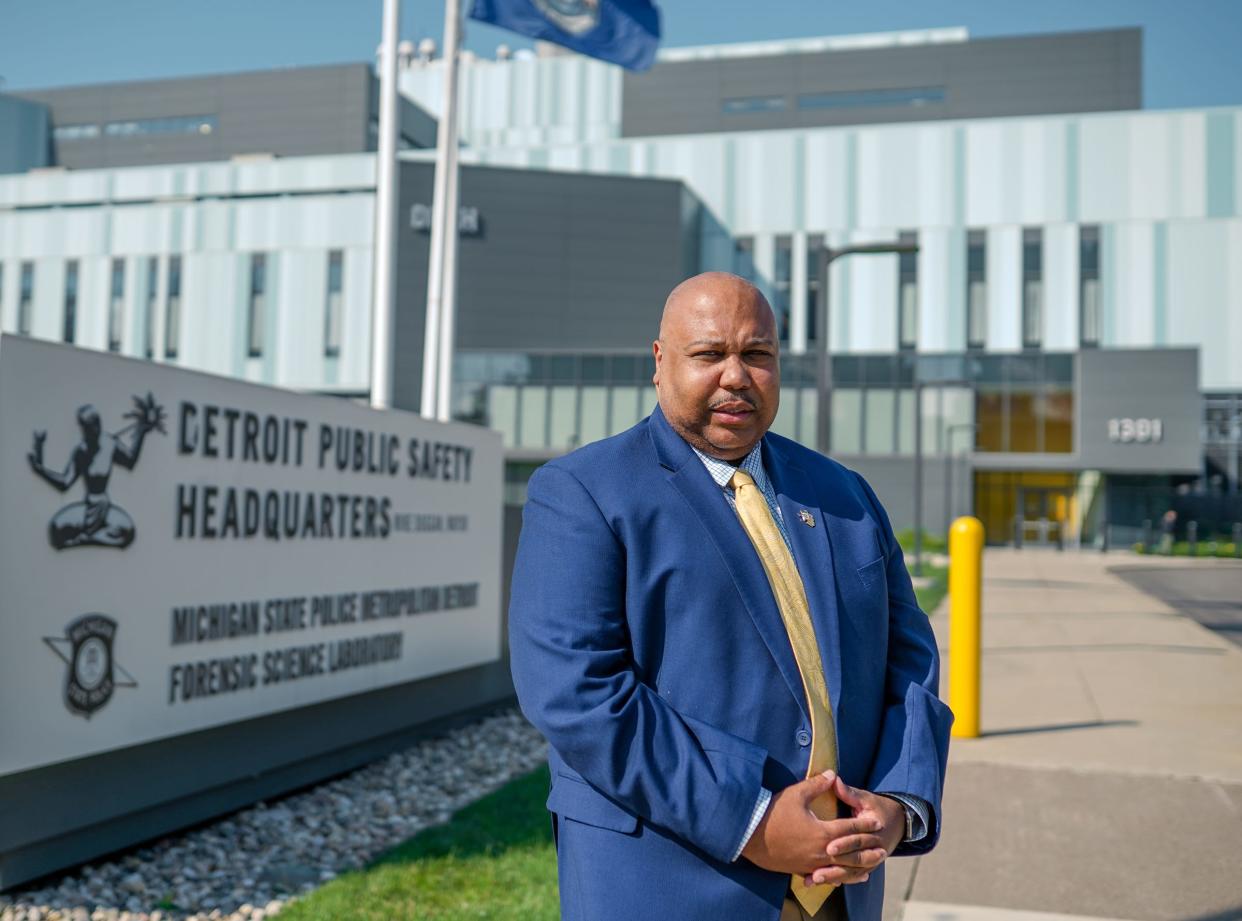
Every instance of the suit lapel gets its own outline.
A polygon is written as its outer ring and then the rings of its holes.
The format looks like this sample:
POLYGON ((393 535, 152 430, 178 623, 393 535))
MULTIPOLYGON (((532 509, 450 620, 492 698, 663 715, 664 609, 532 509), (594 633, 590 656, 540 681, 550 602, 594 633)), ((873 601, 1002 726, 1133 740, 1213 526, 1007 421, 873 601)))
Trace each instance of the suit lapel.
POLYGON ((672 471, 670 482, 694 513, 729 573, 749 615, 799 706, 805 714, 805 691, 789 639, 759 557, 734 512, 729 506, 720 489, 688 444, 671 428, 658 408, 651 415, 650 430, 661 465, 672 471))
POLYGON ((812 481, 803 469, 789 459, 766 437, 763 442, 765 468, 772 481, 808 601, 827 684, 835 725, 837 720, 842 686, 839 617, 831 541, 832 517, 821 510, 812 481), (802 511, 809 513, 813 526, 803 520, 802 511))

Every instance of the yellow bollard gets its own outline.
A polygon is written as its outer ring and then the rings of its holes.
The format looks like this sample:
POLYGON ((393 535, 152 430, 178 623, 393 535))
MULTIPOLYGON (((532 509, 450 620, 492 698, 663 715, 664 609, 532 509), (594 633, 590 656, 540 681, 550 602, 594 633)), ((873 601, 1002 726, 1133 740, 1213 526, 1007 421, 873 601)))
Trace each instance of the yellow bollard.
POLYGON ((949 705, 955 716, 951 734, 956 738, 977 738, 979 733, 981 650, 981 577, 984 530, 982 523, 976 518, 965 516, 955 520, 951 526, 949 540, 949 705))

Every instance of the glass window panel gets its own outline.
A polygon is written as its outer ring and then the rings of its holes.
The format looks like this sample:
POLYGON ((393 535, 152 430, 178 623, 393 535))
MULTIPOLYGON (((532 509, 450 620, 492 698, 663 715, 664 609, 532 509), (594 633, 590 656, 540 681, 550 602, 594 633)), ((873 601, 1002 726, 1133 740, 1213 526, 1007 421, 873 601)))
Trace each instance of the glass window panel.
POLYGON ((797 438, 797 388, 781 387, 780 392, 780 400, 777 415, 772 424, 771 430, 783 436, 793 439, 797 438))
POLYGON ((124 302, 125 274, 125 260, 121 258, 112 259, 108 320, 108 350, 114 352, 119 352, 121 348, 124 302))
POLYGON ((598 355, 583 355, 581 359, 581 381, 589 383, 601 383, 606 380, 607 370, 606 357, 598 355))
POLYGON ((1052 354, 1044 356, 1044 365, 1043 380, 1048 383, 1054 383, 1072 386, 1074 378, 1073 367, 1073 355, 1067 354, 1052 354))
POLYGON ((885 355, 873 355, 860 357, 863 370, 863 380, 868 388, 877 387, 891 387, 895 382, 893 356, 885 355))
POLYGON ((1043 396, 1043 408, 1044 451, 1051 453, 1073 453, 1073 391, 1069 389, 1048 389, 1043 396))
POLYGON ((754 262, 754 241, 752 237, 740 237, 735 240, 734 247, 734 274, 753 282, 756 280, 757 274, 754 262))
POLYGON ((548 381, 556 383, 576 383, 576 356, 570 355, 555 355, 548 358, 547 369, 548 381))
POLYGON ((1089 278, 1082 281, 1080 298, 1081 320, 1081 345, 1086 346, 1095 346, 1099 344, 1100 338, 1100 327, 1101 295, 1100 282, 1098 278, 1089 278))
POLYGON ((1042 420, 1035 410, 1036 395, 1029 391, 1017 391, 1010 394, 1009 401, 1009 435, 1008 448, 1010 452, 1025 453, 1040 451, 1040 430, 1042 420))
POLYGON ((527 356, 527 370, 526 381, 542 383, 548 380, 548 363, 547 356, 536 354, 531 354, 527 356))
POLYGON ((639 365, 638 356, 632 356, 618 355, 611 358, 611 373, 610 380, 615 383, 628 384, 638 382, 637 374, 639 365))
POLYGON ((855 454, 862 453, 862 391, 855 389, 836 390, 832 393, 830 405, 831 419, 831 449, 834 454, 855 454))
POLYGON ((817 436, 817 392, 812 388, 803 387, 800 392, 799 409, 799 441, 805 446, 817 450, 816 440, 817 436))
POLYGON ((529 384, 521 387, 520 404, 521 410, 518 446, 528 448, 541 448, 547 445, 547 409, 548 389, 542 386, 529 384))
POLYGON ((517 443, 516 413, 517 409, 517 388, 510 385, 495 384, 488 388, 487 401, 489 427, 502 432, 505 447, 515 447, 517 443))
POLYGON ((78 296, 79 264, 77 260, 70 260, 66 265, 64 297, 63 327, 62 334, 63 341, 70 343, 74 342, 76 337, 76 312, 78 296))
MULTIPOLYGON (((832 356, 831 368, 832 372, 832 379, 835 384, 858 386, 863 382, 862 360, 859 356, 848 355, 832 356)), ((816 373, 812 369, 812 374, 816 373)))
POLYGON ((610 397, 610 420, 609 427, 612 434, 621 432, 633 426, 639 420, 638 407, 640 388, 633 386, 620 385, 611 388, 610 397))
POLYGON ((165 357, 176 358, 178 354, 180 331, 181 305, 181 256, 172 256, 169 261, 166 302, 165 341, 165 357))
POLYGON ((967 426, 973 425, 974 392, 968 388, 945 388, 941 393, 941 410, 945 425, 944 449, 954 454, 969 452, 974 442, 973 432, 967 426))
POLYGON ((976 452, 1003 452, 1006 448, 1004 417, 1005 400, 1003 393, 997 389, 989 388, 982 388, 976 393, 975 416, 978 427, 976 434, 976 452))
POLYGON ((578 388, 574 386, 552 386, 550 390, 551 397, 549 446, 553 448, 567 450, 576 447, 579 442, 576 413, 578 388))
POLYGON ((942 86, 874 89, 800 94, 797 99, 798 109, 813 109, 919 107, 946 102, 947 95, 946 88, 942 86))
MULTIPOLYGON (((897 439, 896 450, 898 454, 907 455, 913 455, 914 451, 915 431, 915 391, 911 389, 897 391, 897 439)), ((929 426, 926 417, 923 421, 925 433, 929 426)))
POLYGON ((865 441, 864 452, 868 454, 890 454, 894 452, 894 433, 896 401, 894 390, 867 389, 865 393, 865 402, 866 422, 864 432, 865 441))
POLYGON ((266 258, 264 254, 252 254, 250 262, 250 277, 248 319, 248 357, 260 357, 263 352, 264 338, 266 286, 266 258))
POLYGON ((154 339, 158 293, 159 259, 153 256, 147 259, 146 297, 143 326, 144 356, 149 359, 154 357, 154 339))
POLYGON ((987 289, 985 280, 980 279, 970 281, 968 291, 968 327, 967 334, 969 347, 976 348, 983 348, 986 342, 987 312, 987 289))
POLYGON ((1038 279, 1029 279, 1024 282, 1023 295, 1023 344, 1027 347, 1038 347, 1042 341, 1043 293, 1042 281, 1038 279))
POLYGON ((603 386, 585 386, 581 388, 580 434, 580 444, 586 444, 608 436, 608 388, 603 386))
POLYGON ((777 318, 780 342, 788 343, 791 302, 792 245, 792 238, 787 235, 776 236, 775 247, 774 286, 772 307, 777 318))
POLYGON ((324 338, 324 352, 326 357, 337 357, 340 353, 342 325, 343 267, 343 253, 339 250, 329 252, 327 271, 324 338))
POLYGON ((787 108, 787 99, 782 96, 767 96, 763 97, 753 97, 731 98, 722 101, 722 111, 726 114, 736 114, 761 112, 782 111, 787 108))
POLYGON ((33 303, 34 271, 33 262, 21 262, 20 277, 18 324, 17 328, 19 333, 26 335, 30 334, 33 303))
POLYGON ((641 389, 643 402, 640 408, 640 415, 644 417, 649 416, 658 404, 658 390, 654 387, 645 387, 641 389))

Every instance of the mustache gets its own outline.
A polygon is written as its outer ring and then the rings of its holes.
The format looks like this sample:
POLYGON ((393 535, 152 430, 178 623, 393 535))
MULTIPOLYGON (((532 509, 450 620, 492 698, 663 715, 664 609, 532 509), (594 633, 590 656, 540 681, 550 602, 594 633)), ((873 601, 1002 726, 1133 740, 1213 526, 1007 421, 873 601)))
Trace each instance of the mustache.
POLYGON ((754 399, 748 396, 740 395, 731 396, 727 398, 716 400, 709 404, 709 410, 715 410, 725 405, 733 403, 742 402, 747 404, 753 409, 757 409, 757 405, 754 399))

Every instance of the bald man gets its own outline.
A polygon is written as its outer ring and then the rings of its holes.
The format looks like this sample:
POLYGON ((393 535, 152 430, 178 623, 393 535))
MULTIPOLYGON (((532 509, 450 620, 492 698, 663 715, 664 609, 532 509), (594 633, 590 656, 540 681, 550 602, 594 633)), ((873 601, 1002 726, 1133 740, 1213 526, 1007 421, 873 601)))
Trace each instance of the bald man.
POLYGON ((780 401, 779 345, 773 312, 757 288, 732 274, 708 273, 686 280, 668 296, 654 349, 659 406, 636 427, 541 466, 531 479, 513 580, 509 619, 512 671, 522 710, 550 741, 551 789, 548 800, 557 846, 562 918, 584 921, 665 918, 681 921, 842 919, 880 921, 885 859, 928 852, 937 839, 951 712, 937 697, 939 660, 932 631, 917 602, 887 515, 864 479, 833 461, 769 431, 780 401))

